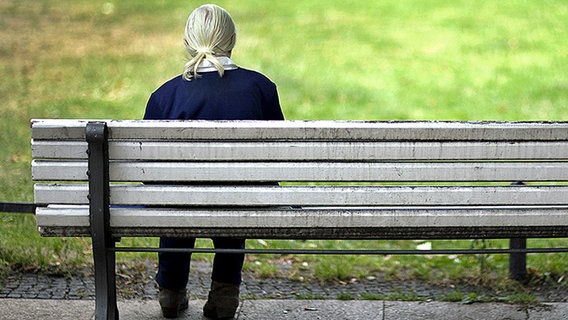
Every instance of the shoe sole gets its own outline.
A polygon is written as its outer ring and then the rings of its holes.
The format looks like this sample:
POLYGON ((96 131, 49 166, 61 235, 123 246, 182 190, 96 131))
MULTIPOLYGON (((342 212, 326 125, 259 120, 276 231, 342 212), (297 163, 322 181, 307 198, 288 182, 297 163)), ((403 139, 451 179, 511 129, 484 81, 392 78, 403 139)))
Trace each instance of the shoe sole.
POLYGON ((203 313, 204 317, 208 319, 223 320, 233 320, 235 319, 234 315, 225 317, 218 317, 216 310, 206 309, 205 308, 203 313))
POLYGON ((188 303, 184 303, 186 304, 181 304, 176 307, 161 307, 162 313, 162 315, 166 318, 175 318, 179 317, 180 312, 187 309, 188 307, 188 303))

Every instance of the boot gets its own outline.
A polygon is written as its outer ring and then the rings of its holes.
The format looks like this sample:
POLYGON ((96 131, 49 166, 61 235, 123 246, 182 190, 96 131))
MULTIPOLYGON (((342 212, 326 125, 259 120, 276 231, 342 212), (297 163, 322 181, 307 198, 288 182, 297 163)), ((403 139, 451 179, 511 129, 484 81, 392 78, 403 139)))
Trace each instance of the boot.
POLYGON ((213 281, 211 285, 211 289, 208 296, 208 299, 203 309, 204 315, 205 317, 213 319, 221 319, 225 320, 234 319, 239 303, 239 285, 224 283, 213 281))
POLYGON ((160 304, 163 316, 166 318, 177 318, 180 312, 188 308, 188 302, 187 291, 184 289, 177 291, 172 290, 163 288, 160 288, 158 296, 158 300, 160 304))

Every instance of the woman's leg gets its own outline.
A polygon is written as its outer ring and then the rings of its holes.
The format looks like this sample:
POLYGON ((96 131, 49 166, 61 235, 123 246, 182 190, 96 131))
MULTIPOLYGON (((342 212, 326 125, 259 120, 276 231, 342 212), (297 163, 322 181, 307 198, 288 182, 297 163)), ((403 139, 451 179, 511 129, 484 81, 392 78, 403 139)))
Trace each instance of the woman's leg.
MULTIPOLYGON (((208 299, 204 307, 204 315, 209 318, 226 319, 233 319, 239 304, 239 292, 241 280, 241 273, 244 260, 244 253, 236 253, 232 254, 224 253, 215 254, 213 267, 211 289, 208 296, 208 299)), ((215 248, 234 249, 244 249, 245 243, 244 239, 215 238, 213 240, 215 248)))
MULTIPOLYGON (((160 288, 165 288, 171 290, 177 291, 185 289, 188 281, 190 266, 191 253, 160 252, 158 255, 159 264, 158 268, 157 281, 160 288)), ((195 244, 195 238, 170 238, 164 237, 160 239, 160 248, 193 248, 195 244)))
MULTIPOLYGON (((212 280, 218 282, 240 285, 241 281, 242 269, 245 255, 242 253, 231 254, 225 253, 216 253, 214 259, 212 275, 212 280)), ((223 238, 214 238, 213 241, 215 248, 230 249, 245 249, 245 239, 223 238)))

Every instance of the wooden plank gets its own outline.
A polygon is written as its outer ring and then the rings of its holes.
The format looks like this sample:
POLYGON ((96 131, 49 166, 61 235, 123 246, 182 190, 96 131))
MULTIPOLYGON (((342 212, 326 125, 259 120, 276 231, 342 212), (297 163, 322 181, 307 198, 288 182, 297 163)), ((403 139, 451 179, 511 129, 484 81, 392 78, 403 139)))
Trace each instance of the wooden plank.
MULTIPOLYGON (((418 186, 384 187, 379 186, 331 187, 310 187, 296 186, 288 187, 266 186, 190 186, 168 185, 111 185, 111 204, 118 205, 210 206, 379 206, 416 206, 437 205, 460 206, 509 205, 563 205, 568 203, 568 186, 511 186, 501 187, 490 186, 484 187, 446 186, 430 187, 418 186)), ((34 189, 36 204, 87 204, 87 185, 36 185, 34 189)))
MULTIPOLYGON (((88 177, 87 173, 88 169, 88 165, 87 161, 52 161, 32 160, 31 173, 32 171, 32 180, 37 181, 45 180, 58 181, 87 181, 88 177)), ((112 176, 110 180, 114 180, 112 176)))
MULTIPOLYGON (((568 160, 568 141, 547 143, 541 142, 431 142, 302 142, 222 142, 218 143, 208 142, 185 143, 181 142, 109 142, 109 152, 111 159, 122 160, 203 161, 207 160, 220 161, 337 161, 435 160, 533 160, 537 159, 548 160, 568 160)), ((50 159, 54 158, 71 159, 86 159, 86 142, 34 141, 32 145, 32 157, 36 159, 50 159)))
POLYGON ((41 228, 45 226, 68 227, 90 227, 89 209, 88 205, 51 205, 47 207, 37 207, 35 212, 36 216, 36 225, 41 228))
MULTIPOLYGON (((324 181, 339 182, 343 181, 354 182, 396 182, 435 181, 448 182, 452 181, 469 182, 494 181, 568 181, 568 162, 472 162, 458 163, 436 162, 429 163, 401 162, 388 163, 384 162, 303 162, 297 163, 287 162, 130 162, 110 162, 110 180, 115 181, 218 181, 222 182, 247 181, 324 181)), ((43 161, 33 160, 32 165, 32 178, 37 181, 43 180, 85 181, 88 179, 86 161, 43 161)))
POLYGON ((88 146, 86 141, 40 141, 32 140, 32 158, 59 159, 87 159, 87 154, 88 146))
MULTIPOLYGON (((568 140, 568 122, 482 122, 392 121, 388 122, 354 121, 159 121, 139 120, 119 121, 107 120, 110 139, 152 140, 158 139, 175 140, 253 140, 262 139, 336 141, 345 140, 384 141, 415 140, 420 141, 463 140, 498 141, 568 140)), ((66 120, 36 119, 32 121, 32 138, 37 140, 56 139, 84 140, 84 130, 87 120, 66 120)))
MULTIPOLYGON (((467 209, 447 207, 386 207, 342 209, 335 208, 293 209, 278 208, 270 209, 185 209, 111 208, 111 227, 116 228, 243 228, 334 228, 401 227, 480 227, 561 226, 568 226, 568 207, 520 207, 509 206, 505 207, 476 207, 467 209)), ((41 227, 85 227, 89 225, 88 208, 83 207, 53 208, 38 208, 36 212, 37 225, 41 227)))

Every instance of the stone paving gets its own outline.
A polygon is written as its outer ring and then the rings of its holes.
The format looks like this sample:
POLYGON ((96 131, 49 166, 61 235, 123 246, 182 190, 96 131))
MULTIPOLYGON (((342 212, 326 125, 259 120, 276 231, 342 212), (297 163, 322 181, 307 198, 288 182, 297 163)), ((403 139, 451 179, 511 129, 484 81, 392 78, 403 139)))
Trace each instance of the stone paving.
MULTIPOLYGON (((401 300, 443 300, 451 296, 469 296, 473 293, 477 299, 506 297, 506 293, 495 292, 476 286, 445 287, 416 282, 384 281, 369 276, 369 279, 345 282, 333 281, 324 283, 309 281, 295 281, 284 278, 256 279, 253 274, 244 272, 240 296, 246 299, 381 299, 397 297, 401 300)), ((31 273, 15 273, 0 281, 0 298, 29 299, 60 299, 73 300, 94 299, 95 286, 92 272, 87 270, 84 275, 62 276, 53 276, 31 273)), ((157 298, 157 288, 154 279, 156 265, 150 264, 139 270, 119 270, 117 278, 119 297, 123 299, 137 299, 148 300, 157 298)), ((193 262, 190 276, 189 291, 194 299, 206 299, 210 281, 210 264, 203 262, 193 262)), ((568 302, 568 291, 566 287, 547 285, 546 286, 532 287, 530 292, 541 302, 568 302)))

